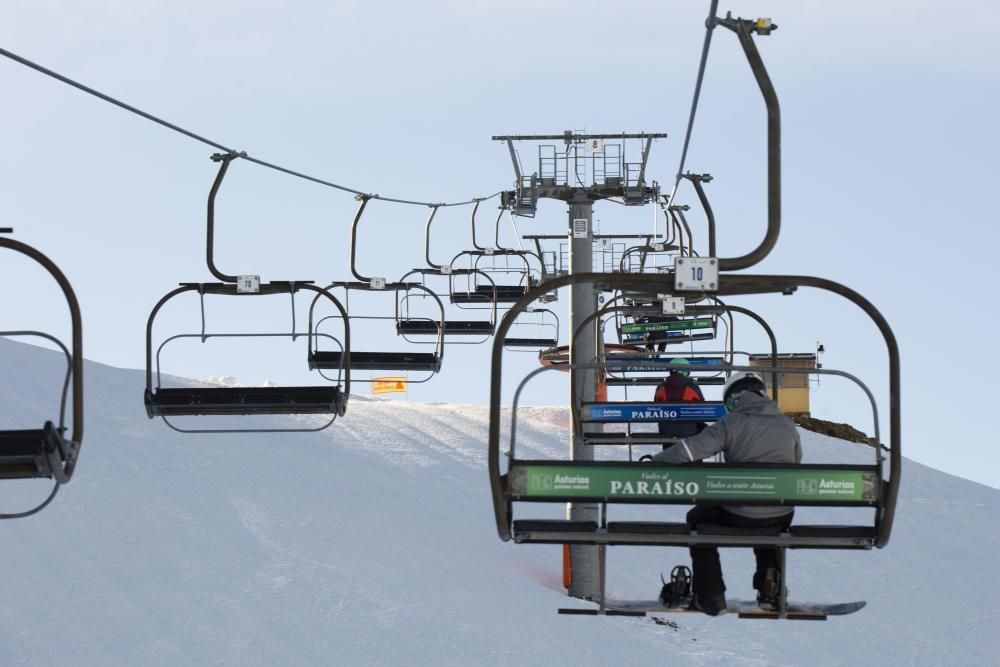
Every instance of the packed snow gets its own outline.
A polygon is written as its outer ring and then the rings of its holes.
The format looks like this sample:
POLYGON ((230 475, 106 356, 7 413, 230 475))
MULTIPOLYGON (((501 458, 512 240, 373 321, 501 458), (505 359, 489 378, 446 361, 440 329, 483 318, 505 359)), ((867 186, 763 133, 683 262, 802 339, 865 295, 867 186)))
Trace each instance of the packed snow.
MULTIPOLYGON (((34 517, 4 523, 5 594, 0 602, 0 664, 11 665, 343 664, 534 665, 680 664, 697 665, 994 664, 1000 575, 992 563, 1000 547, 1000 491, 907 461, 893 538, 888 548, 869 552, 797 551, 789 554, 789 585, 792 599, 833 602, 868 600, 865 610, 824 622, 740 620, 733 615, 714 618, 693 614, 663 616, 670 624, 632 618, 560 616, 555 609, 570 602, 561 586, 561 547, 502 543, 496 536, 486 468, 487 408, 483 406, 414 403, 352 397, 347 414, 326 431, 296 434, 184 435, 146 417, 142 403, 144 372, 86 364, 86 430, 78 474, 49 507, 34 517)), ((60 354, 0 338, 0 428, 36 428, 55 415, 59 382, 60 354)), ((682 549, 611 547, 608 570, 609 593, 620 598, 654 598, 659 589, 659 575, 688 558, 682 549)), ((562 456, 567 448, 566 411, 539 407, 519 412, 519 446, 539 456, 562 456)), ((871 459, 869 448, 803 432, 807 459, 828 462, 871 459)), ((722 556, 731 598, 750 597, 751 555, 745 550, 725 550, 722 556)), ((0 510, 14 512, 48 491, 44 481, 11 481, 0 484, 0 510)), ((311 420, 273 417, 272 426, 310 426, 311 420)), ((944 438, 941 447, 961 448, 944 438)))

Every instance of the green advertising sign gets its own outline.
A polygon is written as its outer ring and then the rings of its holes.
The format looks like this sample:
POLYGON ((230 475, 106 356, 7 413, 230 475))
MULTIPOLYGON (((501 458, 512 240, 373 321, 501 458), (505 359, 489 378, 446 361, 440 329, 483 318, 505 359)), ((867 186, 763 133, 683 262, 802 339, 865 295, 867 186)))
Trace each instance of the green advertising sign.
POLYGON ((770 469, 717 466, 694 467, 690 466, 667 467, 651 465, 629 465, 593 466, 516 464, 511 468, 509 477, 512 495, 536 498, 597 498, 623 502, 661 500, 666 502, 707 501, 797 501, 830 502, 835 504, 868 503, 877 500, 878 478, 874 472, 857 470, 798 468, 770 469))
POLYGON ((631 334, 646 333, 664 331, 674 331, 713 328, 713 322, 711 318, 695 318, 691 319, 660 322, 636 323, 622 325, 622 332, 625 334, 631 334))

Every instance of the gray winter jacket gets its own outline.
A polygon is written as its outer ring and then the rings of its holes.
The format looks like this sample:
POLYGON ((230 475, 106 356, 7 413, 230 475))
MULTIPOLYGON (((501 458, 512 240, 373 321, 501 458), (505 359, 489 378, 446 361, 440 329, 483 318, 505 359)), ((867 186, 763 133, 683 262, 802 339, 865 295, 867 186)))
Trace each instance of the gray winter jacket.
MULTIPOLYGON (((671 463, 684 463, 702 460, 722 451, 726 463, 772 463, 795 464, 800 463, 802 458, 800 437, 793 421, 780 412, 775 402, 754 392, 744 392, 737 395, 733 409, 718 421, 699 434, 682 440, 652 458, 656 461, 671 463)), ((790 512, 793 508, 778 506, 726 506, 727 511, 751 518, 763 518, 781 516, 790 512)))

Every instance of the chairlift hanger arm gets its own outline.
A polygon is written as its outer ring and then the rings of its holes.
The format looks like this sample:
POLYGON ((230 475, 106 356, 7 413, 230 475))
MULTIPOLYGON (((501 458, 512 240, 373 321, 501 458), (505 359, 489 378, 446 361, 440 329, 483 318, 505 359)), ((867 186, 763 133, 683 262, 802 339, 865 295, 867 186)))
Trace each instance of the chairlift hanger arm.
POLYGON ((234 152, 213 154, 210 159, 220 163, 220 167, 209 193, 207 209, 207 229, 206 260, 209 271, 217 279, 226 283, 235 283, 239 280, 236 276, 225 274, 218 270, 214 262, 214 237, 215 215, 215 200, 231 161, 241 156, 234 152))
POLYGON ((708 257, 716 257, 716 227, 714 213, 709 203, 702 184, 704 182, 709 182, 713 179, 710 174, 695 174, 688 172, 683 175, 685 179, 690 180, 695 189, 706 216, 708 228, 708 257))
POLYGON ((70 447, 61 475, 60 484, 69 481, 73 474, 82 444, 84 428, 83 360, 82 343, 82 318, 78 300, 71 285, 66 277, 56 264, 45 255, 31 246, 13 239, 0 237, 0 248, 7 248, 27 256, 41 265, 56 281, 61 289, 69 307, 71 322, 72 405, 73 409, 72 432, 69 441, 70 447))
POLYGON ((684 255, 693 256, 693 237, 689 226, 683 216, 678 214, 682 209, 687 208, 687 205, 669 205, 664 208, 664 212, 673 222, 678 231, 679 241, 679 254, 684 255), (686 245, 684 238, 686 232, 687 239, 686 245))
POLYGON ((672 203, 676 195, 685 163, 689 147, 705 72, 710 48, 712 35, 716 24, 716 14, 718 6, 718 0, 711 0, 708 15, 705 22, 706 30, 699 62, 699 66, 692 97, 692 101, 677 173, 673 188, 667 198, 672 203))
MULTIPOLYGON (((479 206, 480 202, 478 200, 474 206, 471 215, 471 220, 472 242, 474 249, 482 251, 486 249, 478 245, 477 241, 476 232, 476 216, 479 206)), ((503 209, 501 206, 501 213, 503 209)))
POLYGON ((664 237, 657 243, 661 243, 666 247, 674 249, 680 252, 682 244, 682 239, 678 240, 678 224, 670 218, 664 210, 665 222, 664 237))
POLYGON ((688 256, 698 256, 698 253, 694 249, 693 235, 689 224, 686 218, 685 211, 690 209, 688 205, 675 207, 675 215, 676 214, 688 236, 688 256))
POLYGON ((752 36, 754 32, 765 36, 778 27, 769 22, 734 19, 728 12, 725 18, 715 18, 713 22, 734 32, 738 37, 766 105, 767 119, 767 139, 768 217, 765 237, 757 248, 742 256, 734 258, 719 258, 719 270, 732 271, 748 268, 758 263, 766 257, 775 245, 780 231, 781 213, 781 129, 779 101, 765 66, 752 36))
POLYGON ((430 231, 431 225, 436 215, 438 209, 438 205, 433 205, 429 216, 425 226, 425 259, 429 267, 439 271, 442 269, 442 265, 437 264, 432 261, 430 257, 430 231))
POLYGON ((508 252, 513 249, 503 247, 500 242, 500 229, 501 221, 504 211, 502 208, 499 213, 495 222, 495 245, 497 249, 503 252, 508 252))
POLYGON ((350 256, 350 266, 351 272, 359 281, 366 282, 370 282, 370 278, 366 278, 357 272, 356 264, 357 229, 360 221, 370 197, 361 195, 357 195, 357 199, 361 202, 356 212, 352 225, 350 256))
MULTIPOLYGON (((747 316, 754 320, 762 327, 769 339, 771 346, 771 363, 772 367, 778 367, 778 348, 775 335, 771 327, 765 319, 755 312, 744 307, 727 304, 724 307, 731 313, 739 313, 747 316)), ((779 379, 778 374, 775 370, 772 374, 771 382, 772 386, 772 399, 778 401, 779 383, 779 379)), ((730 347, 734 347, 731 336, 730 347)))

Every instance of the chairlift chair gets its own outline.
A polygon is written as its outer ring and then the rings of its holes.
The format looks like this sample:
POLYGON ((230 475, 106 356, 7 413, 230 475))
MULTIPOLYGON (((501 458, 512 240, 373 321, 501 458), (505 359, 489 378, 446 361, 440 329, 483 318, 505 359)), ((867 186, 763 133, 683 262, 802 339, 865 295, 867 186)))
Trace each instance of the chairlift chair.
MULTIPOLYGON (((57 265, 35 248, 4 236, 0 236, 0 247, 26 256, 42 266, 55 280, 60 287, 69 307, 72 343, 69 349, 58 339, 47 333, 31 330, 0 330, 0 336, 41 338, 55 344, 65 356, 67 366, 62 390, 58 417, 44 422, 40 429, 0 429, 0 479, 18 479, 45 478, 54 480, 53 489, 48 497, 33 508, 23 512, 0 514, 0 518, 21 518, 38 512, 51 502, 61 485, 71 480, 77 462, 82 442, 84 421, 83 402, 83 374, 82 321, 79 305, 71 285, 57 265), (68 404, 72 414, 71 431, 67 438, 66 413, 68 404)), ((0 228, 0 235, 14 232, 11 228, 0 228)))
MULTIPOLYGON (((181 416, 233 416, 291 414, 329 414, 331 419, 322 427, 329 426, 335 418, 345 414, 350 384, 350 367, 346 364, 340 366, 336 384, 272 387, 222 387, 210 386, 164 387, 161 382, 161 354, 167 345, 178 340, 195 339, 204 342, 210 339, 257 338, 307 338, 310 351, 318 334, 295 332, 293 299, 292 303, 293 323, 291 332, 218 333, 206 331, 204 301, 206 295, 248 297, 234 284, 224 283, 183 284, 163 297, 155 306, 148 319, 146 344, 147 364, 147 383, 144 400, 149 418, 161 417, 170 427, 182 432, 270 431, 274 429, 242 428, 224 428, 189 429, 171 422, 169 418, 181 416), (201 299, 202 332, 177 334, 164 339, 153 353, 153 335, 156 316, 167 302, 182 294, 196 292, 201 299)), ((262 285, 253 296, 293 294, 300 290, 316 291, 317 298, 326 297, 346 321, 346 312, 332 294, 309 283, 301 282, 274 282, 262 285)), ((335 341, 349 357, 350 345, 349 329, 345 328, 343 339, 335 341)), ((289 429, 289 431, 319 430, 315 428, 289 429)))
MULTIPOLYGON (((483 343, 494 334, 496 323, 496 298, 490 298, 489 318, 460 320, 452 319, 439 320, 433 317, 419 314, 418 304, 433 299, 426 293, 406 290, 398 292, 396 329, 398 334, 404 337, 408 342, 419 343, 430 343, 425 340, 414 340, 413 336, 437 336, 440 325, 446 343, 483 343), (476 340, 467 340, 476 336, 476 340)), ((398 281, 405 284, 410 276, 419 275, 425 280, 432 276, 443 276, 448 278, 450 295, 456 278, 476 271, 467 270, 454 273, 437 268, 421 269, 411 270, 398 281)), ((440 301, 440 294, 434 293, 440 301)), ((486 281, 491 279, 483 274, 486 281)))
POLYGON ((451 262, 452 272, 462 272, 461 262, 468 261, 472 270, 462 273, 469 276, 468 289, 462 290, 457 287, 449 294, 451 302, 462 307, 486 307, 494 301, 499 304, 508 304, 513 303, 526 294, 529 289, 540 283, 539 274, 532 268, 528 258, 537 256, 532 252, 507 249, 500 250, 468 250, 457 254, 451 262), (487 281, 480 281, 479 277, 486 277, 487 281))
POLYGON ((515 302, 531 288, 544 280, 544 265, 539 254, 529 250, 521 250, 505 247, 500 242, 500 222, 505 210, 500 208, 495 224, 495 247, 482 246, 477 243, 474 207, 472 219, 472 235, 473 249, 460 252, 452 259, 450 266, 452 271, 460 270, 467 262, 469 268, 475 270, 468 290, 453 289, 450 297, 452 302, 463 307, 472 307, 495 298, 496 303, 507 304, 515 302), (478 282, 480 276, 488 278, 488 282, 478 282), (537 268, 533 268, 531 260, 537 263, 537 268))
MULTIPOLYGON (((351 350, 350 355, 350 365, 353 370, 427 372, 423 379, 411 379, 410 382, 425 382, 440 370, 444 353, 444 328, 437 323, 444 321, 444 306, 439 297, 431 290, 419 283, 387 283, 375 278, 373 287, 373 281, 359 282, 333 282, 326 289, 343 289, 347 295, 347 307, 344 321, 348 323, 363 320, 392 320, 399 331, 400 323, 406 321, 399 312, 401 300, 398 295, 416 291, 424 294, 436 304, 438 313, 432 320, 435 330, 434 352, 418 352, 410 350, 394 351, 365 351, 351 350), (351 311, 350 292, 389 293, 396 295, 396 313, 390 316, 362 315, 351 311)), ((345 362, 345 352, 341 350, 321 350, 317 348, 310 351, 308 368, 322 370, 341 368, 345 362)), ((314 299, 310 309, 310 330, 319 335, 321 325, 331 320, 330 316, 316 319, 314 312, 318 299, 314 299)))
MULTIPOLYGON (((501 539, 524 543, 616 545, 776 547, 784 558, 784 549, 867 549, 886 546, 890 538, 900 478, 900 364, 897 344, 889 325, 874 306, 857 293, 833 281, 805 276, 725 275, 719 278, 718 295, 789 294, 804 286, 826 290, 847 298, 869 315, 881 333, 889 354, 889 455, 874 447, 872 465, 805 464, 801 465, 702 463, 679 466, 609 461, 526 460, 518 458, 516 423, 521 392, 528 380, 552 368, 540 368, 529 374, 516 390, 508 426, 510 440, 507 452, 501 450, 500 435, 504 427, 501 414, 503 342, 513 318, 543 291, 538 287, 513 306, 499 326, 492 353, 488 463, 497 529, 501 539), (608 504, 689 504, 706 501, 766 505, 772 504, 826 507, 859 507, 872 509, 872 523, 855 525, 826 524, 793 526, 788 530, 736 531, 706 527, 695 533, 684 523, 609 520, 608 504), (567 502, 600 503, 599 520, 587 521, 521 518, 522 502, 534 508, 539 503, 563 503, 567 502), (753 478, 766 478, 769 491, 766 496, 744 493, 753 478), (724 475, 728 481, 723 487, 707 484, 709 475, 724 475), (649 492, 652 477, 661 481, 659 491, 649 492), (820 489, 835 489, 829 493, 820 493, 820 489)), ((578 274, 554 279, 547 289, 588 282, 605 289, 655 289, 657 284, 672 284, 673 276, 613 274, 578 274)), ((574 430, 593 440, 586 423, 606 419, 600 413, 610 405, 585 403, 573 406, 574 430)), ((840 370, 781 368, 780 372, 824 373, 842 376, 856 383, 865 393, 873 409, 875 441, 881 443, 877 406, 869 389, 857 378, 840 370)), ((782 570, 782 594, 777 616, 788 617, 782 570)), ((609 370, 608 360, 574 367, 609 370)), ((754 371, 779 372, 778 368, 754 367, 754 371)), ((747 370, 751 367, 727 366, 728 370, 747 370)))
POLYGON ((174 430, 187 433, 316 431, 328 427, 337 417, 345 414, 350 391, 350 332, 345 309, 333 295, 309 281, 275 281, 260 284, 259 276, 223 274, 214 264, 214 234, 215 200, 231 161, 242 155, 234 153, 212 155, 212 159, 221 165, 208 197, 206 262, 210 273, 222 282, 208 283, 183 283, 160 299, 151 311, 146 327, 146 386, 143 400, 150 418, 160 417, 174 430), (344 322, 343 338, 335 341, 342 348, 342 362, 333 385, 270 387, 218 387, 212 386, 162 387, 160 360, 162 351, 169 343, 184 339, 199 339, 203 342, 212 339, 289 337, 294 341, 300 336, 307 338, 309 354, 314 348, 316 335, 310 330, 303 335, 295 331, 295 294, 300 290, 312 291, 329 301, 344 322), (292 308, 292 332, 220 333, 207 331, 205 323, 205 295, 237 297, 247 299, 281 294, 290 295, 292 308), (331 418, 320 427, 284 428, 187 428, 171 422, 170 418, 181 416, 239 416, 276 414, 328 414, 331 418), (201 332, 167 336, 153 352, 153 333, 156 316, 165 304, 179 295, 193 292, 200 296, 201 332))
POLYGON ((504 346, 508 348, 515 348, 523 350, 546 350, 557 347, 559 343, 559 318, 552 310, 545 308, 532 307, 525 310, 528 319, 517 318, 511 324, 511 329, 515 331, 515 335, 507 336, 504 341, 504 346), (534 336, 526 335, 534 332, 534 336))

